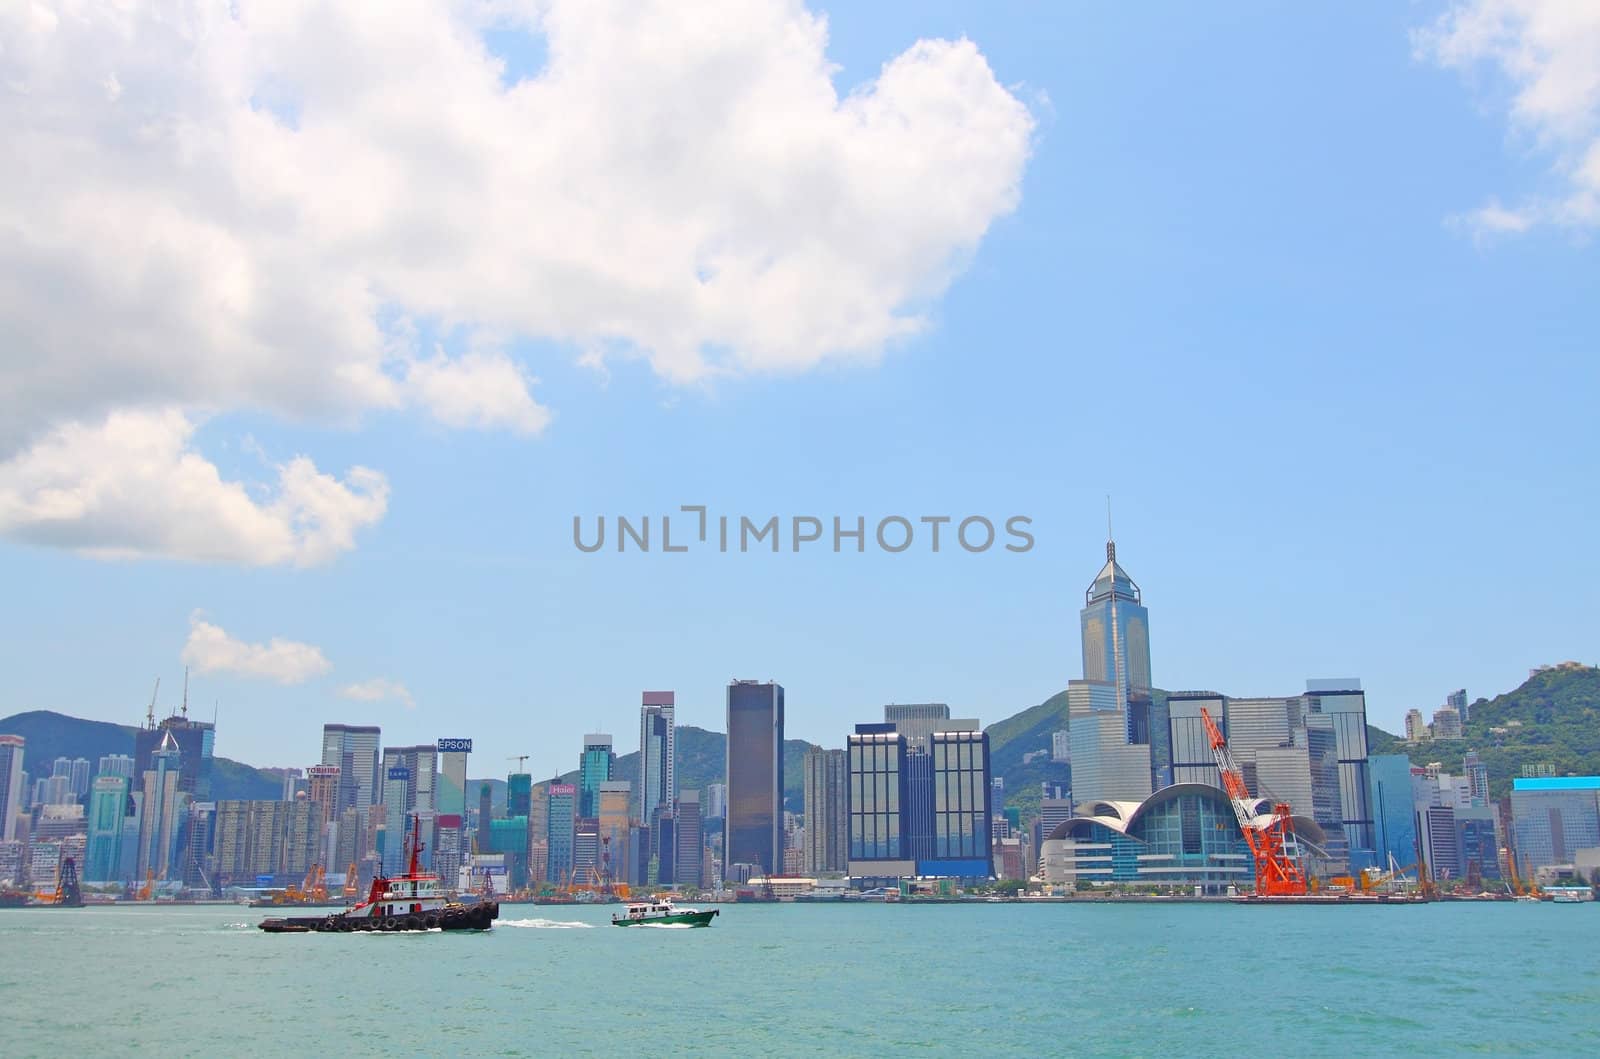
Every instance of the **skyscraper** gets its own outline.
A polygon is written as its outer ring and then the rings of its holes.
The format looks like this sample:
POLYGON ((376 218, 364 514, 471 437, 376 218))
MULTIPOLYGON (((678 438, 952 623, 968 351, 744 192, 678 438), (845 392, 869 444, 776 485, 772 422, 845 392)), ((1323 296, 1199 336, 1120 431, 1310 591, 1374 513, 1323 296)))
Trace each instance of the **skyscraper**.
POLYGON ((168 730, 151 757, 151 766, 143 774, 143 809, 137 870, 140 877, 150 874, 157 878, 167 879, 185 800, 180 797, 181 756, 174 733, 168 730))
POLYGON ((397 754, 393 764, 385 764, 381 803, 384 808, 384 823, 383 870, 386 875, 395 875, 402 871, 406 860, 405 844, 409 829, 409 814, 411 810, 408 792, 413 782, 412 771, 397 754))
POLYGON ((601 852, 601 873, 604 878, 616 882, 626 882, 632 879, 633 865, 630 857, 632 784, 625 780, 611 780, 602 783, 598 795, 597 821, 601 852))
POLYGON ((1447 696, 1445 705, 1457 710, 1460 720, 1464 723, 1470 720, 1470 710, 1465 689, 1458 689, 1447 696))
POLYGON ((934 862, 918 866, 919 874, 987 879, 992 874, 990 780, 989 743, 987 733, 980 730, 934 732, 932 739, 934 795, 934 862))
POLYGON ((23 792, 25 739, 20 736, 5 734, 0 736, 0 841, 13 841, 16 837, 16 819, 23 806, 23 792))
POLYGON ((585 734, 580 760, 578 817, 586 819, 597 818, 599 810, 599 793, 601 785, 611 779, 615 758, 612 738, 608 733, 585 734))
POLYGON ((910 810, 906 773, 907 741, 891 722, 858 725, 847 738, 848 784, 848 871, 853 878, 898 878, 918 875, 916 863, 909 853, 910 828, 907 822, 910 810))
POLYGON ((1069 717, 1067 747, 1072 765, 1072 795, 1079 802, 1101 799, 1142 800, 1158 786, 1172 782, 1174 761, 1165 714, 1157 715, 1152 696, 1148 616, 1140 590, 1116 559, 1116 545, 1107 534, 1106 561, 1085 594, 1085 605, 1080 614, 1083 678, 1068 683, 1069 717))
POLYGON ((671 691, 645 691, 642 696, 641 716, 638 820, 649 822, 654 810, 663 804, 671 807, 677 796, 676 763, 675 693, 671 691))
POLYGON ((87 845, 82 877, 84 881, 105 882, 118 880, 123 830, 130 781, 121 775, 100 775, 93 781, 87 812, 87 845))
POLYGON ((674 880, 678 885, 699 887, 704 885, 702 874, 703 859, 702 852, 703 845, 702 822, 698 790, 687 790, 680 793, 676 801, 673 816, 675 835, 674 880))
POLYGON ((849 808, 846 789, 850 778, 846 751, 813 747, 807 750, 803 760, 805 813, 806 819, 803 870, 809 875, 846 871, 848 866, 849 846, 849 808))
POLYGON ((379 756, 381 733, 379 726, 356 726, 341 724, 324 724, 321 764, 339 766, 341 770, 341 788, 338 809, 363 808, 379 803, 383 781, 380 771, 379 756))
POLYGON ((723 856, 723 877, 734 878, 728 865, 747 864, 758 866, 763 876, 781 870, 783 846, 783 788, 784 688, 777 683, 735 679, 727 688, 727 807, 723 856))
POLYGON ((1147 694, 1152 686, 1148 621, 1148 612, 1142 604, 1142 592, 1117 561, 1115 541, 1107 539, 1106 562, 1086 592, 1086 603, 1080 614, 1084 679, 1113 685, 1116 709, 1126 711, 1130 694, 1138 691, 1147 694))
POLYGON ((574 830, 577 795, 577 789, 575 785, 553 782, 548 785, 547 816, 547 827, 548 875, 551 880, 564 883, 572 872, 574 864, 574 830))

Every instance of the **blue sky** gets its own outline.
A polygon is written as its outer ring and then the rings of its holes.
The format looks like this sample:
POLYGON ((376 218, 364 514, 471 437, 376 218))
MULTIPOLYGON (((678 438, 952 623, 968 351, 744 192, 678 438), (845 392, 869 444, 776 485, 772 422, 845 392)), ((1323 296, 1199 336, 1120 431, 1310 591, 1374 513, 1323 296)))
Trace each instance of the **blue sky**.
MULTIPOLYGON (((1473 221, 1485 204, 1551 201, 1567 192, 1561 140, 1512 116, 1517 86, 1489 60, 1462 71, 1428 56, 1415 40, 1449 5, 1369 5, 1320 13, 1279 7, 884 4, 822 9, 841 96, 921 39, 969 39, 1034 123, 1014 210, 998 209, 979 243, 959 250, 948 289, 916 299, 924 326, 863 356, 829 357, 799 370, 746 370, 682 380, 649 358, 609 349, 603 371, 578 362, 586 344, 532 328, 498 330, 549 423, 524 429, 470 429, 399 406, 305 416, 270 400, 194 397, 192 450, 265 497, 274 466, 304 454, 330 475, 365 465, 386 476, 387 507, 330 556, 306 563, 91 556, 27 527, 0 536, 0 656, 7 678, 0 714, 40 707, 133 724, 160 674, 163 708, 176 703, 185 646, 200 621, 246 646, 290 641, 322 659, 285 674, 236 651, 191 676, 191 709, 220 712, 218 753, 267 766, 312 763, 322 722, 382 723, 387 743, 474 737, 476 773, 498 773, 515 753, 542 774, 573 766, 584 731, 609 731, 632 750, 641 689, 675 688, 681 722, 720 729, 724 685, 732 677, 775 678, 788 688, 788 734, 830 744, 889 701, 940 701, 989 723, 1038 702, 1081 673, 1077 610, 1103 556, 1106 494, 1113 496, 1119 557, 1146 593, 1156 684, 1240 694, 1294 694, 1308 677, 1359 675, 1373 722, 1396 731, 1406 708, 1433 709, 1457 686, 1475 698, 1513 688, 1533 665, 1594 656, 1600 564, 1594 548, 1599 311, 1592 223, 1537 219, 1512 232, 1473 221), (1030 516, 1037 545, 1027 554, 904 553, 580 554, 571 543, 572 516, 659 515, 695 503, 730 516, 1030 516), (348 699, 340 689, 376 679, 404 685, 412 701, 348 699)), ((472 344, 449 326, 422 325, 453 356, 472 344)), ((448 306, 413 304, 418 318, 463 318, 448 306)))

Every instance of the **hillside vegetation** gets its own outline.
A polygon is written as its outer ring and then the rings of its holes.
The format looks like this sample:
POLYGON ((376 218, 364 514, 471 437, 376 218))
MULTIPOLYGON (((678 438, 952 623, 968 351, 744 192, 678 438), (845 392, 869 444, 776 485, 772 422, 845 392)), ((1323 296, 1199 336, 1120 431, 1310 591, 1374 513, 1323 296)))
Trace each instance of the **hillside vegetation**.
POLYGON ((1508 795, 1514 778, 1544 768, 1556 775, 1600 775, 1600 667, 1569 662, 1539 670, 1514 690, 1489 699, 1480 698, 1469 707, 1462 740, 1432 740, 1411 744, 1386 732, 1368 748, 1371 753, 1403 753, 1418 767, 1437 761, 1448 773, 1461 774, 1464 754, 1474 750, 1488 767, 1492 797, 1508 795))

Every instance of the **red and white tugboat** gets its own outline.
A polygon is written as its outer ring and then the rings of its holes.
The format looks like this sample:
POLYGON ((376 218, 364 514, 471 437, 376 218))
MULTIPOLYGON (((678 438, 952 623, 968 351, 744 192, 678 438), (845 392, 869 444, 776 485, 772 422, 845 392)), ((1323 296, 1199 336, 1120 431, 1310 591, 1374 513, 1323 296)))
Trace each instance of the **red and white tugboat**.
POLYGON ((413 817, 413 833, 408 837, 409 859, 407 873, 391 878, 375 876, 366 900, 343 912, 321 916, 270 918, 258 924, 263 931, 286 933, 370 931, 489 930, 499 911, 498 901, 482 900, 470 905, 451 900, 436 875, 420 870, 420 822, 413 817))

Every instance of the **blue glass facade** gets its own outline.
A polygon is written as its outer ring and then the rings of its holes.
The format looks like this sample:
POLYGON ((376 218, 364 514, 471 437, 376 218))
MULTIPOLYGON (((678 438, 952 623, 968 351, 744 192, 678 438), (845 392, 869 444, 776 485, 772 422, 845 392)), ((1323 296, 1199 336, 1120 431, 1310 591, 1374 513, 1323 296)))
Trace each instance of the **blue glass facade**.
POLYGON ((849 824, 849 856, 852 861, 908 859, 909 829, 906 825, 909 810, 906 739, 889 725, 862 725, 846 740, 849 772, 848 804, 849 824))
POLYGON ((1404 868, 1416 863, 1418 847, 1410 760, 1405 754, 1372 756, 1368 763, 1370 798, 1375 824, 1375 855, 1378 867, 1388 870, 1392 867, 1404 868))
POLYGON ((1165 888, 1201 887, 1217 893, 1228 885, 1247 886, 1253 882, 1253 862, 1229 801, 1218 788, 1197 784, 1169 787, 1137 806, 1125 818, 1119 805, 1104 803, 1093 807, 1104 815, 1072 818, 1052 831, 1043 850, 1046 877, 1054 881, 1120 883, 1165 888))
POLYGON ((989 744, 986 733, 979 731, 945 731, 933 733, 931 744, 934 796, 933 842, 935 860, 990 860, 991 817, 989 744))

